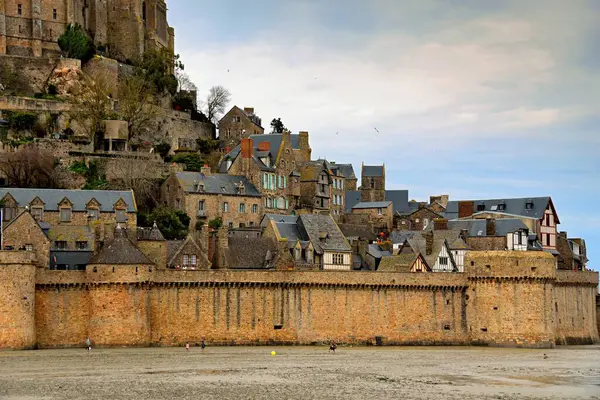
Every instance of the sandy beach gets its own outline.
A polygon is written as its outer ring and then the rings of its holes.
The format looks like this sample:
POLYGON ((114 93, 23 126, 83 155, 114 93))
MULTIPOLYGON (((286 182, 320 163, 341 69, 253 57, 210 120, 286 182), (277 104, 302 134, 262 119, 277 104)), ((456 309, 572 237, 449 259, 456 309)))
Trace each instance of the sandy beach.
POLYGON ((389 398, 432 399, 600 399, 600 346, 562 347, 550 350, 539 350, 461 347, 340 347, 334 355, 324 347, 213 347, 209 345, 203 353, 199 347, 192 346, 189 352, 182 348, 96 349, 89 352, 83 349, 0 352, 0 399, 164 399, 171 398, 194 399, 251 399, 268 398, 291 399, 348 399, 389 398))

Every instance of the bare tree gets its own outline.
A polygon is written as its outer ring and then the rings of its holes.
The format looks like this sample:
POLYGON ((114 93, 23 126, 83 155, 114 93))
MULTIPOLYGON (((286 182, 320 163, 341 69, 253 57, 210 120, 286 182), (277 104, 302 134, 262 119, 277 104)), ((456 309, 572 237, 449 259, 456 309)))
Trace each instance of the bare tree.
POLYGON ((231 97, 231 93, 223 86, 218 85, 210 88, 205 107, 206 112, 205 113, 208 119, 214 123, 217 123, 219 116, 223 114, 227 105, 230 101, 231 97))
POLYGON ((151 82, 145 81, 140 75, 135 75, 124 78, 119 85, 119 114, 122 119, 128 123, 129 139, 139 138, 152 126, 158 114, 158 107, 154 105, 155 95, 153 86, 151 82))
POLYGON ((164 164, 155 160, 142 157, 135 157, 137 158, 119 159, 111 161, 107 168, 107 179, 109 183, 109 188, 113 190, 133 190, 138 204, 143 207, 145 205, 150 208, 155 207, 158 203, 160 183, 163 177, 164 169, 163 171, 164 164))
POLYGON ((39 149, 33 146, 27 146, 14 152, 0 153, 0 173, 5 177, 7 185, 12 187, 31 188, 61 188, 65 184, 60 180, 65 176, 60 169, 52 152, 39 149))
POLYGON ((195 85, 191 79, 188 74, 179 69, 178 68, 175 72, 175 76, 178 82, 178 91, 184 90, 185 91, 195 91, 197 90, 197 86, 195 85))
POLYGON ((82 86, 80 92, 72 98, 74 109, 73 117, 80 124, 85 127, 89 138, 94 144, 95 149, 100 148, 103 140, 103 132, 102 121, 107 119, 114 111, 112 97, 116 90, 114 78, 109 75, 105 70, 98 68, 89 75, 82 74, 82 86))

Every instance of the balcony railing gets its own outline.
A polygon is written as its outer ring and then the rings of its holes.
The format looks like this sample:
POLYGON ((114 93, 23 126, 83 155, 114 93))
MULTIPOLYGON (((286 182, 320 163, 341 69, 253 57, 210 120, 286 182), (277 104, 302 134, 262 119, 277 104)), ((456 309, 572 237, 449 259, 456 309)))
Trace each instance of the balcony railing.
POLYGON ((206 211, 204 210, 197 210, 196 216, 199 217, 206 217, 206 211))

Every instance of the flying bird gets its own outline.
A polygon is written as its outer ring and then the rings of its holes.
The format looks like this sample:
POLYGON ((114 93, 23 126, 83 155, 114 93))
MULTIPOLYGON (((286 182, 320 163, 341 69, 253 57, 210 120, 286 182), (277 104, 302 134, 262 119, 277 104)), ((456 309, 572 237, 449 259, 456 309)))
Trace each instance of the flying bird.
POLYGON ((230 70, 228 68, 227 70, 228 74, 230 70))
POLYGON ((374 127, 374 130, 378 133, 380 133, 376 127, 374 127))
POLYGON ((340 134, 338 133, 340 132, 336 132, 336 135, 340 134))

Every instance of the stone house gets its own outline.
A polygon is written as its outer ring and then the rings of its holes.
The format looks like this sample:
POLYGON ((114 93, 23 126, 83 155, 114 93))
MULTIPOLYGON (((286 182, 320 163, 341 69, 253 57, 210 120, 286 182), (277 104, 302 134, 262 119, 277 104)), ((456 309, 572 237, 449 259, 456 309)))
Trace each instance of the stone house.
POLYGON ((293 260, 295 268, 303 269, 352 270, 352 248, 334 220, 331 215, 304 214, 297 216, 283 216, 266 214, 260 224, 265 227, 263 237, 269 238, 286 247, 293 260))
POLYGON ((299 207, 300 193, 300 180, 299 167, 310 160, 311 150, 308 143, 308 132, 301 132, 297 135, 286 132, 280 134, 254 135, 242 140, 241 144, 224 156, 220 166, 220 173, 245 176, 259 190, 263 197, 263 207, 265 212, 272 213, 287 214, 299 207))
POLYGON ((245 107, 242 109, 234 105, 220 120, 218 123, 220 141, 225 144, 226 147, 234 147, 238 145, 242 139, 247 138, 252 135, 260 135, 264 134, 264 129, 262 126, 262 120, 255 113, 253 107, 245 107))
POLYGON ((450 220, 457 219, 486 219, 491 218, 497 221, 506 218, 510 219, 519 218, 525 225, 531 234, 536 234, 539 238, 544 250, 549 252, 555 256, 559 254, 556 248, 556 242, 558 234, 557 226, 561 223, 552 201, 551 197, 539 197, 535 198, 520 198, 481 200, 448 201, 445 217, 450 220))
POLYGON ((50 248, 51 244, 50 240, 37 221, 33 217, 28 210, 23 210, 14 218, 9 222, 3 225, 3 229, 0 233, 1 237, 2 249, 7 250, 17 250, 22 249, 35 253, 37 266, 43 268, 48 268, 50 260, 50 248))
POLYGON ((223 226, 230 228, 257 226, 263 213, 262 196, 255 186, 244 176, 211 173, 209 168, 203 168, 201 172, 177 172, 170 175, 161 186, 161 200, 163 204, 180 210, 184 210, 191 219, 190 228, 198 230, 215 218, 221 218, 223 226))
POLYGON ((414 235, 407 237, 399 249, 398 254, 404 254, 408 253, 417 254, 421 254, 429 267, 431 272, 462 272, 456 264, 448 241, 446 237, 442 235, 436 235, 433 231, 429 231, 421 235, 414 235))
POLYGON ((69 24, 79 24, 88 32, 99 49, 109 51, 111 55, 118 55, 123 61, 136 59, 147 50, 165 48, 174 51, 174 30, 167 23, 167 7, 164 0, 149 0, 133 2, 126 0, 89 0, 84 2, 76 0, 50 0, 46 1, 26 0, 0 2, 0 54, 40 57, 56 56, 61 52, 57 41, 69 24))
POLYGON ((357 179, 351 164, 338 164, 321 159, 317 161, 324 162, 324 163, 330 175, 332 182, 331 186, 330 209, 332 215, 337 218, 345 212, 345 208, 346 190, 355 191, 356 189, 357 179))
MULTIPOLYGON (((331 210, 331 205, 333 194, 333 183, 341 179, 334 179, 331 172, 327 166, 327 161, 312 161, 304 163, 300 168, 300 201, 299 208, 314 213, 329 213, 331 210)), ((335 199, 339 198, 336 194, 335 199)))
MULTIPOLYGON (((190 234, 185 240, 179 240, 167 241, 167 252, 166 256, 167 260, 166 267, 171 269, 192 270, 204 270, 212 268, 212 264, 208 257, 208 243, 197 242, 190 234)), ((207 231, 204 229, 203 234, 207 231)), ((207 236, 205 241, 208 241, 207 236)))
POLYGON ((377 232, 390 232, 393 225, 393 209, 391 201, 380 201, 376 202, 361 202, 352 207, 352 214, 358 214, 367 215, 372 229, 377 232))
POLYGON ((396 229, 401 230, 417 231, 426 229, 430 223, 433 223, 433 220, 437 218, 442 218, 442 216, 427 206, 420 206, 417 210, 410 213, 411 214, 395 215, 394 224, 396 229))
POLYGON ((383 256, 380 261, 377 271, 384 272, 401 272, 406 273, 429 272, 433 272, 421 253, 415 253, 408 245, 402 253, 395 255, 383 256))
POLYGON ((582 271, 587 270, 587 259, 585 241, 579 238, 567 238, 567 232, 560 232, 557 238, 557 249, 559 253, 557 257, 557 268, 561 270, 582 271))

